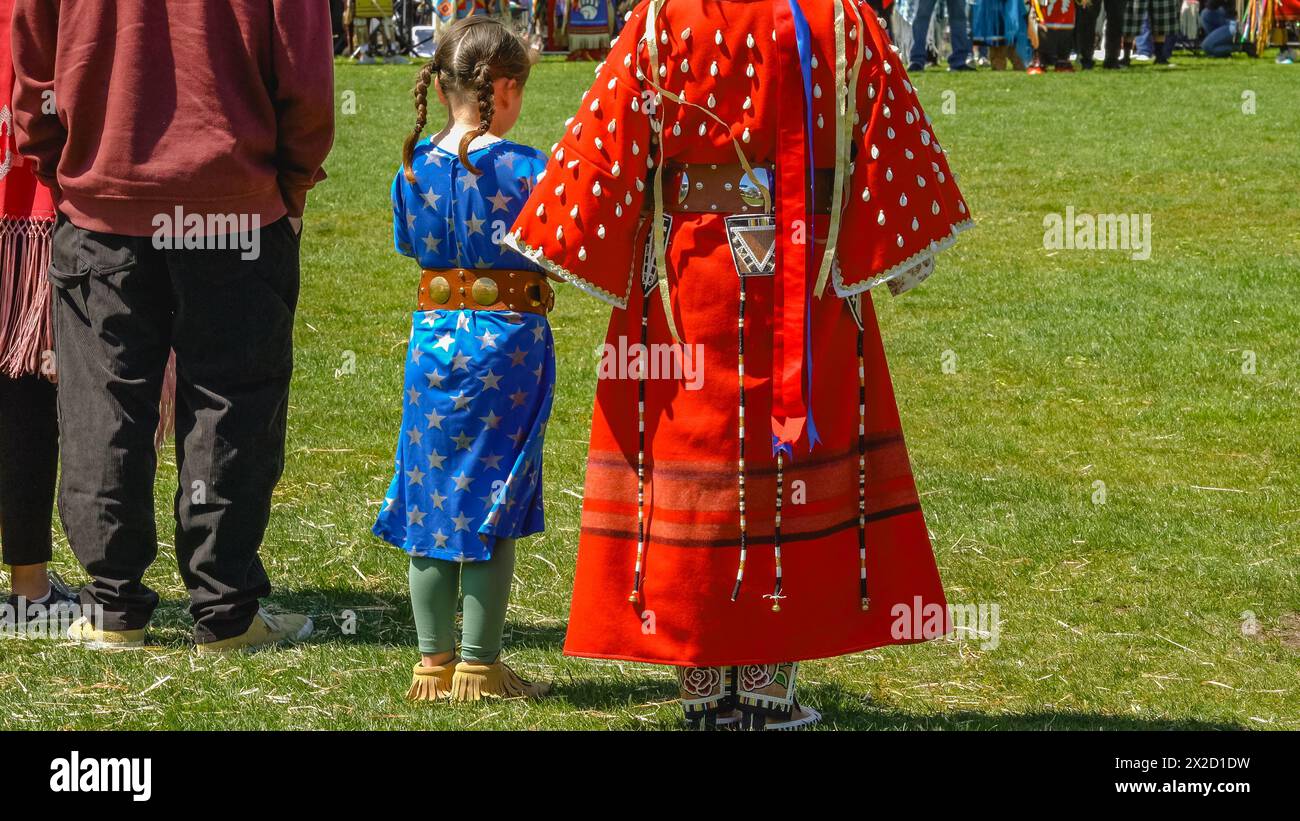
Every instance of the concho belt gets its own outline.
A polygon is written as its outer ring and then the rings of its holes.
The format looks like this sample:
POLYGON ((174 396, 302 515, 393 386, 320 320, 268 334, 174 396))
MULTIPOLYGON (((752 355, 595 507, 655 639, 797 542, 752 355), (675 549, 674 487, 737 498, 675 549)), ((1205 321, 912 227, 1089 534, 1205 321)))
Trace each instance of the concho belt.
POLYGON ((457 268, 427 269, 423 271, 418 296, 419 310, 475 310, 523 312, 545 315, 554 307, 554 292, 543 273, 533 271, 498 269, 486 269, 479 271, 457 268))
MULTIPOLYGON (((775 216, 764 210, 764 190, 771 198, 774 173, 772 165, 754 165, 752 177, 739 163, 719 164, 690 164, 669 162, 666 166, 664 206, 665 218, 674 213, 715 213, 725 217, 728 240, 737 272, 741 276, 769 276, 775 272, 775 216)), ((829 214, 832 194, 833 169, 814 170, 813 211, 819 215, 829 214)))
MULTIPOLYGON (((766 190, 770 198, 775 174, 772 166, 763 164, 753 165, 753 178, 737 163, 713 164, 690 164, 668 162, 666 166, 667 172, 664 189, 664 211, 671 213, 706 213, 760 215, 764 214, 762 188, 766 190)), ((833 169, 816 169, 814 173, 813 210, 815 214, 829 214, 834 174, 833 169)))

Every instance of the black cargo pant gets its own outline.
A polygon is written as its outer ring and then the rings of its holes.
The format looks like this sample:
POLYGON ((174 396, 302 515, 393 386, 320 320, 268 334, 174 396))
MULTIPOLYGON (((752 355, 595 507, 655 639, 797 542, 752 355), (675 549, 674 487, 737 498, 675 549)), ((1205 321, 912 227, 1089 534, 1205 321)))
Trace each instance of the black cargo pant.
POLYGON ((1040 32, 1040 42, 1039 53, 1040 65, 1045 69, 1050 70, 1059 65, 1069 65, 1071 46, 1074 36, 1074 30, 1052 29, 1047 29, 1040 32))
POLYGON ((0 553, 3 563, 9 565, 33 565, 47 563, 51 558, 51 528, 58 461, 58 433, 56 417, 56 389, 54 384, 36 375, 13 379, 0 375, 0 553))
POLYGON ((1104 44, 1105 64, 1117 66, 1120 55, 1127 0, 1092 0, 1088 7, 1076 6, 1075 47, 1079 55, 1080 62, 1085 68, 1093 67, 1097 23, 1104 5, 1106 17, 1105 40, 1104 44))
POLYGON ((103 607, 105 629, 124 630, 145 627, 159 599, 141 580, 158 553, 152 493, 157 463, 153 442, 163 376, 170 348, 177 356, 175 544, 180 573, 190 595, 196 641, 208 643, 245 632, 271 587, 258 554, 269 516, 272 492, 283 470, 288 395, 292 366, 292 328, 299 287, 299 240, 285 218, 256 232, 259 253, 251 260, 228 242, 225 248, 159 249, 151 237, 133 237, 86 231, 62 218, 54 233, 50 277, 54 287, 56 353, 60 377, 58 400, 62 452, 59 509, 72 549, 91 578, 82 593, 82 605, 103 607))

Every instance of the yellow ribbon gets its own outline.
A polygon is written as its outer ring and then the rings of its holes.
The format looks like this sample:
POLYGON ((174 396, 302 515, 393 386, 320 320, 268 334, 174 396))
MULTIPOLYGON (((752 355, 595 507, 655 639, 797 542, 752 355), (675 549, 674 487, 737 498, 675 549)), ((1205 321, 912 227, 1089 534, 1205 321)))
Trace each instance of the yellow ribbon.
POLYGON ((835 0, 834 24, 836 53, 836 96, 835 161, 829 222, 825 249, 814 291, 818 298, 824 294, 837 251, 838 236, 841 226, 848 158, 851 150, 853 122, 852 113, 856 111, 858 85, 866 38, 865 24, 855 4, 851 4, 857 23, 857 30, 862 39, 857 50, 851 72, 848 67, 847 50, 846 17, 842 0, 835 0))

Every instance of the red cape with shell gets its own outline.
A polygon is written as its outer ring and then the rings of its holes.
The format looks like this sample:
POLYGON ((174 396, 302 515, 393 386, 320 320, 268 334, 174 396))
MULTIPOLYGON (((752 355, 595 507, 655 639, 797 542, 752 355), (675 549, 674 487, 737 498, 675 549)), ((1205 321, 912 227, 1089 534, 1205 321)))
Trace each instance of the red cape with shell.
POLYGON ((638 5, 567 129, 508 242, 579 288, 613 305, 606 351, 625 351, 639 343, 664 351, 677 331, 690 354, 690 374, 613 369, 597 384, 575 586, 565 651, 571 655, 702 666, 777 662, 838 655, 881 645, 925 640, 947 632, 946 603, 919 503, 868 290, 883 282, 899 293, 928 276, 935 255, 972 221, 901 63, 869 6, 849 0, 801 0, 812 34, 812 147, 815 166, 838 171, 832 217, 815 220, 816 252, 806 275, 826 282, 807 307, 813 376, 807 401, 821 439, 813 450, 799 440, 778 474, 768 424, 783 363, 773 344, 783 275, 746 277, 743 303, 724 213, 674 213, 665 233, 661 267, 651 238, 657 186, 647 173, 663 163, 735 164, 738 147, 749 164, 773 163, 780 154, 778 104, 782 54, 773 32, 784 0, 653 1, 638 5), (656 287, 656 269, 666 282, 671 326, 656 287), (780 563, 777 559, 778 480, 781 484, 780 563))

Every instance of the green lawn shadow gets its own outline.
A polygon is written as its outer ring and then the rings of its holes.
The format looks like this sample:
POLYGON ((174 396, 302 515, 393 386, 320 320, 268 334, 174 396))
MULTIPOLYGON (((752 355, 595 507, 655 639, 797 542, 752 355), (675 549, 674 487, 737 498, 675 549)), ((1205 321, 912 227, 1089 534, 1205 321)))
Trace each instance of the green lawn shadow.
MULTIPOLYGON (((1252 729, 1242 724, 1191 719, 1155 718, 1083 712, 1078 710, 1013 712, 966 710, 930 713, 909 712, 875 704, 868 699, 834 684, 802 687, 799 700, 817 709, 824 715, 819 730, 855 731, 1224 731, 1252 729)), ((630 682, 571 679, 555 681, 554 697, 564 700, 578 710, 607 710, 676 699, 678 690, 671 681, 643 678, 630 682)))

